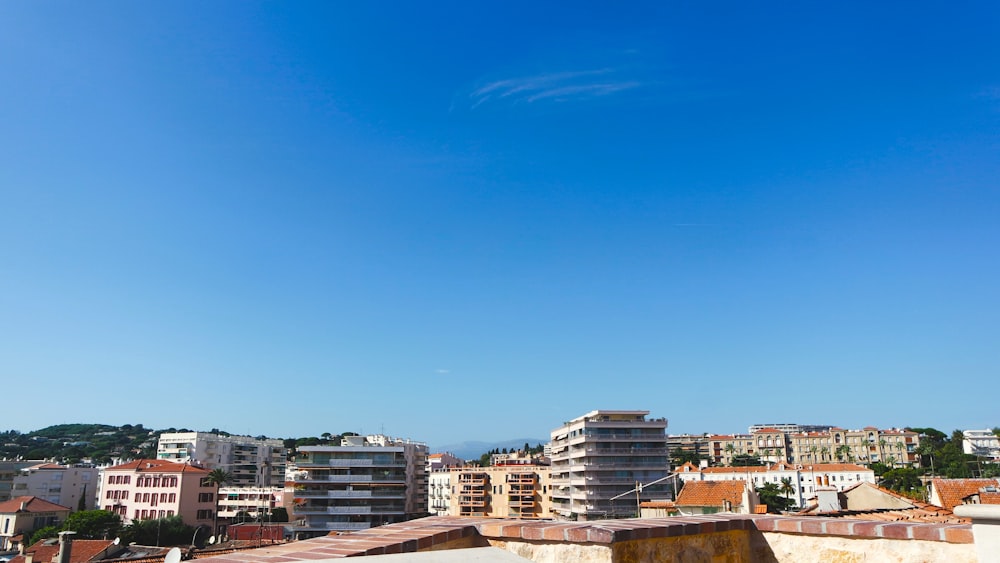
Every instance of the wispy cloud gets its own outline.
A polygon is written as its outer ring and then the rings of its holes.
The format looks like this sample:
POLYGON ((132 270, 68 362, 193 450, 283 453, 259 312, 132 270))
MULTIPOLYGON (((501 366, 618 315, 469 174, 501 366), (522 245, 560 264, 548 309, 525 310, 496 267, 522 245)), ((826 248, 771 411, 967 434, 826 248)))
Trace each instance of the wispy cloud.
POLYGON ((531 103, 544 100, 559 102, 579 100, 610 95, 621 91, 640 87, 641 83, 635 80, 627 80, 616 77, 614 69, 599 69, 550 73, 525 77, 505 79, 491 82, 474 90, 470 95, 474 108, 488 102, 501 101, 531 103))

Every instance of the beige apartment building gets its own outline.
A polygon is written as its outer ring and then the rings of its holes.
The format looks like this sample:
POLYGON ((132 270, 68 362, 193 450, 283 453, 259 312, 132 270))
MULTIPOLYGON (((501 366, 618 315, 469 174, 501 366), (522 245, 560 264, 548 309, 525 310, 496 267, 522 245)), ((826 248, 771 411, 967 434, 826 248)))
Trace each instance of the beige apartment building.
POLYGON ((55 463, 41 463, 20 470, 13 478, 12 489, 14 496, 35 496, 59 505, 71 507, 75 510, 81 507, 86 510, 94 509, 99 482, 99 468, 89 464, 60 465, 55 463))
POLYGON ((435 473, 432 477, 431 506, 451 516, 466 516, 529 519, 550 518, 552 514, 550 471, 548 466, 518 463, 485 467, 463 467, 435 473))
POLYGON ((833 427, 825 431, 790 432, 784 429, 767 427, 756 429, 750 434, 720 435, 709 436, 709 456, 714 465, 732 465, 735 457, 742 455, 755 456, 768 463, 813 463, 842 462, 868 464, 879 462, 892 466, 910 466, 919 464, 919 435, 915 432, 898 429, 880 429, 873 427, 854 430, 833 427))

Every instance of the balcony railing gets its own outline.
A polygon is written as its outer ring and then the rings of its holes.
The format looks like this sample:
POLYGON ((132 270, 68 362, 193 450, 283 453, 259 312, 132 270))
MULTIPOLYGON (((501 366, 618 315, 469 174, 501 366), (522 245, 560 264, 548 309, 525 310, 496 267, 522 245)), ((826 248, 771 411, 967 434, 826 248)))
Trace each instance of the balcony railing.
POLYGON ((367 522, 326 522, 324 528, 337 531, 347 531, 362 530, 371 528, 371 523, 367 522))

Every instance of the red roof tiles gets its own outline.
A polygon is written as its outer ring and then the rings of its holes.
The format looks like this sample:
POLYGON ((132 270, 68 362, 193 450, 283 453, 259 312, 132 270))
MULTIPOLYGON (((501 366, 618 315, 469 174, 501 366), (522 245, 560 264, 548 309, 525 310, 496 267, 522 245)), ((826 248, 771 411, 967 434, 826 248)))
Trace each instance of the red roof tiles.
POLYGON ((981 492, 982 488, 1000 486, 1000 480, 996 479, 932 479, 932 487, 941 502, 941 506, 950 510, 959 505, 966 503, 965 499, 976 494, 980 494, 980 503, 995 504, 995 502, 988 502, 983 500, 984 496, 991 500, 992 494, 981 492))
MULTIPOLYGON (((70 556, 70 563, 87 563, 94 561, 113 545, 113 541, 107 540, 73 540, 70 556)), ((59 550, 58 540, 46 539, 38 542, 25 551, 32 555, 34 563, 48 563, 57 561, 59 550)), ((23 556, 18 556, 11 560, 11 563, 23 563, 27 559, 23 556)))
POLYGON ((126 471, 130 470, 139 472, 146 471, 161 473, 210 473, 205 469, 182 463, 178 463, 170 461, 153 459, 140 459, 108 468, 106 471, 126 471))
POLYGON ((743 495, 746 489, 746 482, 741 480, 733 481, 694 481, 686 483, 680 492, 675 503, 678 506, 724 507, 728 501, 730 507, 736 507, 743 504, 743 495))
POLYGON ((71 508, 56 504, 34 496, 20 496, 4 502, 0 502, 0 513, 14 513, 21 510, 21 504, 24 503, 26 512, 49 512, 70 511, 71 508))

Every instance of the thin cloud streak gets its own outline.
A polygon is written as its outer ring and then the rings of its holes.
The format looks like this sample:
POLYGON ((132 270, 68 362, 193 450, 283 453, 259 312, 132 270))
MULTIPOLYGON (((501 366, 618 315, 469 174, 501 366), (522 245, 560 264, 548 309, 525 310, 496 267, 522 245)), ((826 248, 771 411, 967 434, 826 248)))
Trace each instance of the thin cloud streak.
POLYGON ((604 96, 641 86, 640 82, 633 80, 595 80, 599 77, 605 78, 615 70, 606 68, 592 70, 559 72, 533 76, 500 80, 492 82, 473 91, 469 96, 473 101, 473 109, 487 102, 503 100, 531 103, 542 100, 564 101, 575 100, 604 96))

